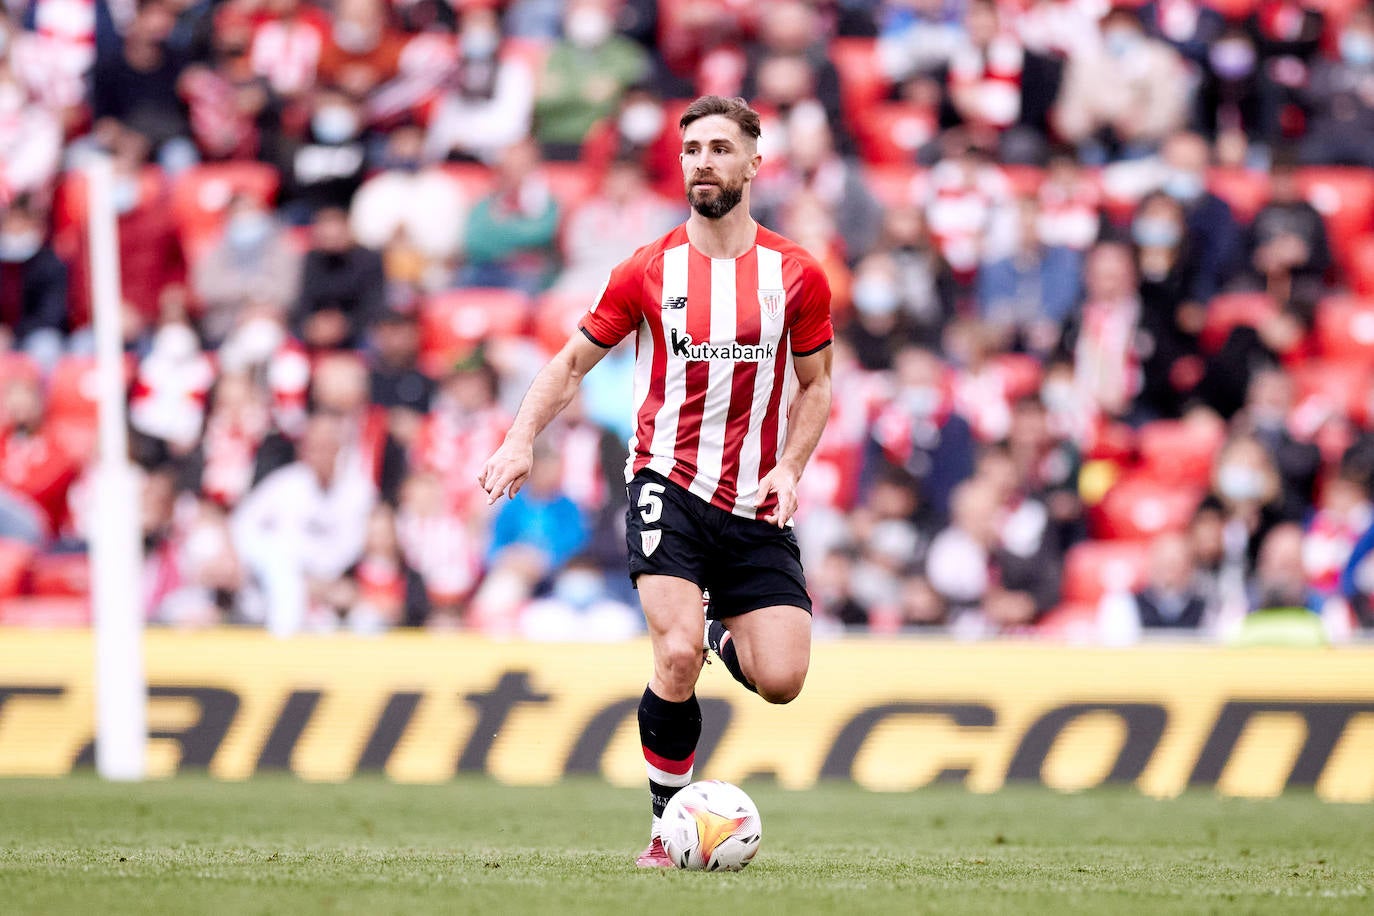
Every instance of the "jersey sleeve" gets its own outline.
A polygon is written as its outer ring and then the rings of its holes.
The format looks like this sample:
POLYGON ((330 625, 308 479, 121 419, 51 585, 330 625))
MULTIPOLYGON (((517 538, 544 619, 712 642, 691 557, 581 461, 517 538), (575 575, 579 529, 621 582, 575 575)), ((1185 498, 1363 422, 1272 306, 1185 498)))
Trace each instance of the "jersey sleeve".
POLYGON ((641 296, 644 280, 643 271, 638 258, 631 257, 614 268, 595 301, 579 323, 579 329, 593 343, 607 349, 612 348, 637 327, 642 319, 641 296))
POLYGON ((807 356, 820 350, 832 342, 833 328, 831 314, 831 289, 827 278, 820 266, 813 261, 802 262, 800 301, 790 332, 790 347, 794 356, 807 356))

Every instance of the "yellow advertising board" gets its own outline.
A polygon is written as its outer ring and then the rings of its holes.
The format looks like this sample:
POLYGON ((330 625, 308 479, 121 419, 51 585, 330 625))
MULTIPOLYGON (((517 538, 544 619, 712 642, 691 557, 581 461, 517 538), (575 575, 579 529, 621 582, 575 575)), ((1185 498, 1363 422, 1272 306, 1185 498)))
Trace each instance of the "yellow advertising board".
MULTIPOLYGON (((705 721, 696 774, 732 780, 767 775, 786 787, 805 788, 822 779, 850 780, 874 790, 905 791, 942 780, 985 793, 1017 780, 1069 790, 1116 782, 1163 797, 1199 785, 1230 795, 1263 796, 1305 786, 1332 801, 1374 800, 1374 649, 1246 649, 1162 644, 1115 650, 1018 643, 959 644, 940 641, 844 640, 817 643, 803 696, 789 706, 772 707, 737 686, 719 664, 706 669, 699 690, 705 721)), ((144 640, 149 688, 149 769, 155 776, 200 769, 227 780, 283 770, 311 780, 339 780, 369 770, 403 782, 438 782, 461 772, 482 772, 510 784, 547 784, 570 774, 597 774, 616 784, 637 785, 644 779, 635 714, 648 671, 648 643, 548 645, 422 634, 277 640, 255 631, 198 632, 151 631, 144 640)), ((93 760, 93 642, 89 633, 0 630, 0 776, 62 775, 93 760)))

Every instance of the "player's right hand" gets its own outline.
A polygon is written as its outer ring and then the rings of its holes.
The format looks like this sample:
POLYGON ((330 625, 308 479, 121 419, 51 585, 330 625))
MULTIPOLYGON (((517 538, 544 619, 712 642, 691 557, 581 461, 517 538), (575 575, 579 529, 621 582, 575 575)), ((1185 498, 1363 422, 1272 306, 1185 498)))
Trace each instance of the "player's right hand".
POLYGON ((501 495, 505 494, 512 498, 517 494, 529 476, 533 460, 533 446, 513 443, 507 439, 487 461, 477 480, 488 496, 488 505, 494 504, 501 495))

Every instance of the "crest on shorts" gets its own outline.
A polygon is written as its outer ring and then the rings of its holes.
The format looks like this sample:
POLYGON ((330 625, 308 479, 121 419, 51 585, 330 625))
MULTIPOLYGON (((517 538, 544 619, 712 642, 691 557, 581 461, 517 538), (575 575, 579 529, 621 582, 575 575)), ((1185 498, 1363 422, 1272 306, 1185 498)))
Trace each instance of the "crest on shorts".
POLYGON ((650 556, 660 544, 662 539, 662 531, 657 529, 641 531, 641 541, 642 551, 645 557, 650 556))
POLYGON ((760 306, 769 318, 776 318, 782 311, 785 299, 785 292, 781 289, 769 289, 759 288, 758 293, 760 306))

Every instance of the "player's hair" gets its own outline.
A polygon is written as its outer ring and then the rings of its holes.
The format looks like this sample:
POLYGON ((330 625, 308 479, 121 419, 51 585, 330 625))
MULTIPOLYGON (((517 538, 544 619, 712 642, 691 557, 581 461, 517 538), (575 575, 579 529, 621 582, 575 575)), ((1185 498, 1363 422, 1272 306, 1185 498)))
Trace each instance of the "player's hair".
POLYGON ((747 137, 756 142, 761 134, 761 126, 760 115, 742 98, 728 98, 712 95, 706 95, 698 98, 689 105, 681 116, 679 123, 680 130, 685 130, 691 123, 708 116, 720 115, 734 122, 747 137))

